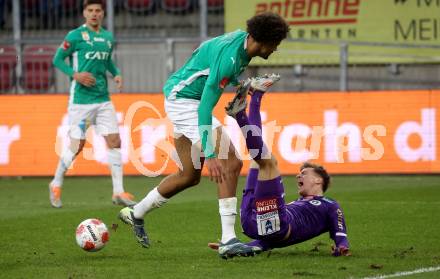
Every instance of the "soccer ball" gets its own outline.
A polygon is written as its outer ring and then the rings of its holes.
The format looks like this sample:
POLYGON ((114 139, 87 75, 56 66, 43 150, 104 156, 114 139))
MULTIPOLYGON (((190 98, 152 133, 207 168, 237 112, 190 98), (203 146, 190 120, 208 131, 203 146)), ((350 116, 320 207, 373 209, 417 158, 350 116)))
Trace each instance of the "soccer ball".
POLYGON ((105 224, 101 220, 97 219, 86 219, 79 224, 76 230, 76 239, 77 243, 80 247, 86 251, 92 252, 101 250, 109 240, 109 233, 107 228, 105 224))

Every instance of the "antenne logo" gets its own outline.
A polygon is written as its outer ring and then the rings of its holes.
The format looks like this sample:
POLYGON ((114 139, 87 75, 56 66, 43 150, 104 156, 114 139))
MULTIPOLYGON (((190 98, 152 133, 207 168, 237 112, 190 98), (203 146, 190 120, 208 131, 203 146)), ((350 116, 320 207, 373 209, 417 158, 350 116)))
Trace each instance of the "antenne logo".
POLYGON ((256 4, 256 14, 267 11, 277 13, 286 19, 290 25, 318 25, 341 24, 351 24, 356 23, 360 5, 360 0, 287 0, 283 1, 266 1, 256 4))

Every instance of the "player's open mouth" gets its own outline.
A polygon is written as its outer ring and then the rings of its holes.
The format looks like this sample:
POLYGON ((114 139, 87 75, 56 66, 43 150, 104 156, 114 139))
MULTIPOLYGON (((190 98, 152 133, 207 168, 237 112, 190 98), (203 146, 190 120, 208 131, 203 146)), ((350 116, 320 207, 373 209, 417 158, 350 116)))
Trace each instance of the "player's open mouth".
POLYGON ((298 186, 301 187, 303 186, 303 182, 302 181, 298 181, 298 186))

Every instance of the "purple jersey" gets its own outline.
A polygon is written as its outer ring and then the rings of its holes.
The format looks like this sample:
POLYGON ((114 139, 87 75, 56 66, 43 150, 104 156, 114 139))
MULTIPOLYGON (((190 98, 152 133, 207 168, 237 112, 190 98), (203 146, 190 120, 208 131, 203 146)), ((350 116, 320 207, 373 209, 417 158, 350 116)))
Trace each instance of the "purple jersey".
POLYGON ((330 237, 334 240, 337 247, 344 246, 349 247, 346 230, 345 222, 343 213, 337 202, 328 198, 321 196, 316 196, 312 199, 307 199, 301 198, 284 206, 288 217, 287 219, 290 226, 290 236, 286 239, 281 240, 273 239, 262 239, 253 241, 249 244, 259 246, 266 250, 273 248, 278 248, 288 246, 308 240, 326 232, 330 232, 330 237))
POLYGON ((336 201, 323 196, 316 196, 310 199, 301 198, 286 205, 284 198, 284 185, 280 176, 271 180, 263 181, 257 180, 259 169, 250 169, 245 187, 240 211, 241 219, 241 223, 244 234, 255 240, 248 244, 258 246, 265 250, 276 248, 284 247, 305 241, 320 235, 321 233, 329 232, 331 237, 335 242, 336 247, 344 246, 349 249, 344 216, 342 210, 336 201))

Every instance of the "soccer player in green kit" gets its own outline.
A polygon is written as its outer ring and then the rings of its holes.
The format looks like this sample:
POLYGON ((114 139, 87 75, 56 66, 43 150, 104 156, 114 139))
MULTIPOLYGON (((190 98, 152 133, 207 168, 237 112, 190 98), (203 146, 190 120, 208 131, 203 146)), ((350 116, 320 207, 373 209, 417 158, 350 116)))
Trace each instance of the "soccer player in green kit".
POLYGON ((182 68, 170 76, 163 89, 165 94, 165 110, 174 127, 174 141, 181 165, 177 173, 172 174, 164 178, 159 185, 149 192, 145 198, 133 207, 127 207, 121 210, 119 216, 122 221, 132 225, 137 240, 144 247, 149 247, 150 243, 144 228, 144 215, 167 202, 171 197, 184 190, 199 183, 203 164, 207 167, 211 180, 218 184, 219 211, 221 219, 222 234, 219 252, 220 257, 239 255, 244 256, 253 255, 254 251, 248 246, 239 241, 236 237, 234 226, 235 222, 237 201, 236 194, 237 181, 242 165, 241 160, 236 157, 234 148, 232 144, 220 154, 220 145, 224 148, 224 143, 230 143, 230 139, 222 129, 220 122, 212 115, 213 110, 227 85, 231 84, 235 86, 239 85, 238 77, 248 65, 252 58, 258 56, 266 59, 275 51, 282 40, 286 38, 289 31, 288 24, 279 15, 272 13, 260 13, 247 21, 247 32, 240 30, 222 35, 202 43, 199 48, 194 51, 192 55, 182 68))
POLYGON ((70 147, 64 150, 57 167, 55 175, 49 185, 50 201, 53 207, 60 208, 62 204, 61 199, 61 192, 64 175, 76 156, 80 153, 84 146, 86 130, 90 125, 94 125, 97 132, 104 136, 108 149, 108 163, 112 174, 113 190, 112 200, 114 204, 126 206, 134 205, 133 196, 129 193, 125 192, 123 186, 123 174, 120 149, 121 143, 116 113, 108 92, 106 72, 109 71, 114 77, 118 89, 122 90, 122 78, 119 70, 111 59, 114 43, 113 34, 101 27, 104 16, 104 2, 99 0, 84 0, 83 15, 85 19, 85 24, 69 32, 55 54, 53 62, 56 67, 71 78, 70 95, 68 106, 70 147), (65 62, 65 58, 69 58, 70 65, 65 62))

